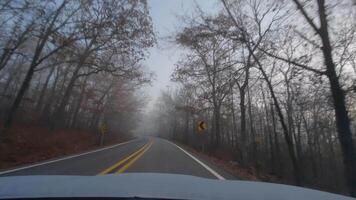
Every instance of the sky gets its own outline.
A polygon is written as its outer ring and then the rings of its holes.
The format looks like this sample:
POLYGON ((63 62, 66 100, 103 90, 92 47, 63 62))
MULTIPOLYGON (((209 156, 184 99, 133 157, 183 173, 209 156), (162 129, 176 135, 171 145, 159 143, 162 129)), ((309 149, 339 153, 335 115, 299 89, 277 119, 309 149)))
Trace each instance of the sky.
POLYGON ((171 75, 174 68, 174 64, 178 61, 179 57, 184 51, 169 41, 169 37, 173 37, 175 31, 179 30, 180 24, 179 16, 186 14, 190 15, 198 4, 204 11, 215 11, 217 4, 216 0, 148 0, 148 3, 158 44, 154 47, 150 49, 148 58, 144 63, 145 66, 156 74, 155 79, 150 87, 146 87, 144 92, 151 99, 146 109, 148 109, 152 106, 162 90, 166 89, 168 87, 174 87, 174 83, 170 82, 171 75))

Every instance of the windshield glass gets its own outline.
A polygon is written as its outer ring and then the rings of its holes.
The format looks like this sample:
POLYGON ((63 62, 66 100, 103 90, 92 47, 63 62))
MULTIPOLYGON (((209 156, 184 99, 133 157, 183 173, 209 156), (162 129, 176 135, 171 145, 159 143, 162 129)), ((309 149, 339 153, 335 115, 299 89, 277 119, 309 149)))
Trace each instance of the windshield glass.
POLYGON ((343 195, 356 196, 356 38, 356 2, 352 0, 289 0, 146 0, 0 0, 0 132, 0 188, 2 178, 29 175, 74 175, 95 176, 132 173, 153 173, 194 176, 214 180, 243 180, 299 186, 343 195))

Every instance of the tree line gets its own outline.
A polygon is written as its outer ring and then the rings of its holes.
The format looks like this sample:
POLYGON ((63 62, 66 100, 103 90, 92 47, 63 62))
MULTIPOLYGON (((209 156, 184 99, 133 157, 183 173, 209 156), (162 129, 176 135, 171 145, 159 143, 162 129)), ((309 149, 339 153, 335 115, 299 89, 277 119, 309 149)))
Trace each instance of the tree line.
POLYGON ((38 1, 34 0, 6 0, 0 2, 0 74, 0 113, 3 119, 3 129, 0 136, 1 138, 15 122, 24 123, 33 123, 53 128, 78 128, 94 130, 103 122, 108 123, 115 120, 115 126, 122 125, 119 130, 124 131, 133 129, 127 124, 132 123, 141 101, 135 91, 152 80, 152 74, 140 62, 147 57, 147 49, 154 45, 155 39, 146 1, 132 0, 89 0, 85 1, 77 0, 65 0, 61 1, 49 0, 38 1))
POLYGON ((182 16, 182 27, 173 38, 174 42, 185 50, 172 75, 172 80, 179 84, 179 90, 164 90, 154 109, 155 118, 159 123, 156 128, 162 136, 172 138, 211 153, 222 148, 234 153, 236 159, 241 166, 253 166, 258 171, 263 171, 292 180, 297 185, 311 186, 335 192, 346 193, 356 197, 356 167, 355 134, 356 60, 356 11, 352 1, 326 1, 322 0, 310 1, 295 0, 289 1, 236 0, 221 0, 219 10, 214 14, 204 11, 198 7, 192 16, 182 16), (208 130, 202 134, 197 131, 197 123, 202 120, 208 123, 208 130))

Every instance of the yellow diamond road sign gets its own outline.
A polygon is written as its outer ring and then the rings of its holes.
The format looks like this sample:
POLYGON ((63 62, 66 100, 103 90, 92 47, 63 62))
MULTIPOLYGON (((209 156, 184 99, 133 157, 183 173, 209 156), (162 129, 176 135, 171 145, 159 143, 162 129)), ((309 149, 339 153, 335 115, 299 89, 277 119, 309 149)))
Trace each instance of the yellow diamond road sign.
POLYGON ((102 134, 105 134, 108 130, 106 129, 108 129, 106 124, 104 123, 103 123, 100 128, 102 134))
POLYGON ((205 122, 203 121, 199 121, 198 126, 198 131, 201 132, 202 132, 207 129, 207 126, 205 122))

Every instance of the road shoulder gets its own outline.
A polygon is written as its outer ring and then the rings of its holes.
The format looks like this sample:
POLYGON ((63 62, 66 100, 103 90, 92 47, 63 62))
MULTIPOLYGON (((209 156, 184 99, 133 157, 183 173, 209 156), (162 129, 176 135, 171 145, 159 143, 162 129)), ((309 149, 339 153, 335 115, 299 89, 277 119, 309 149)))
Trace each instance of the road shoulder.
POLYGON ((234 175, 225 169, 224 170, 224 166, 217 163, 213 161, 212 160, 210 157, 202 153, 198 152, 192 148, 182 144, 173 141, 169 141, 171 142, 177 146, 181 148, 185 151, 186 151, 190 154, 196 158, 205 165, 207 166, 227 180, 239 180, 240 178, 234 175))

